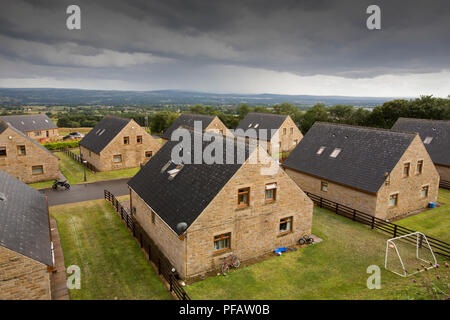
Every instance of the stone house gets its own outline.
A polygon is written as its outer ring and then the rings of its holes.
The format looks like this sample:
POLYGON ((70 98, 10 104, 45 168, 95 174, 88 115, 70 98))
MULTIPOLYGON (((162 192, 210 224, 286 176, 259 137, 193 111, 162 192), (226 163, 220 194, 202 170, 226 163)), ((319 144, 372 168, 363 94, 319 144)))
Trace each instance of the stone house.
POLYGON ((292 152, 283 164, 286 172, 303 190, 327 199, 385 220, 391 219, 427 207, 429 203, 437 200, 439 185, 439 175, 418 134, 399 132, 388 130, 327 123, 316 122, 299 144, 292 152))
POLYGON ((54 154, 38 143, 8 123, 0 120, 0 170, 2 170, 26 183, 33 183, 41 181, 46 181, 59 178, 59 174, 58 163, 59 159, 54 154))
POLYGON ((419 134, 436 168, 440 175, 441 181, 446 181, 450 186, 450 121, 433 120, 423 119, 399 118, 392 128, 392 130, 415 132, 419 134))
POLYGON ((194 129, 195 122, 201 122, 201 129, 198 131, 213 131, 229 136, 234 136, 231 132, 217 116, 197 114, 182 113, 172 124, 164 133, 161 137, 164 143, 170 140, 173 132, 180 127, 194 129))
POLYGON ((46 197, 38 191, 30 187, 4 172, 0 170, 0 300, 45 299, 51 299, 50 276, 54 262, 52 250, 48 210, 46 197))
POLYGON ((240 121, 234 133, 236 136, 248 138, 249 137, 266 143, 269 154, 271 153, 271 146, 277 145, 280 153, 285 152, 289 152, 294 149, 296 145, 300 142, 303 137, 303 135, 289 115, 285 115, 262 113, 248 113, 245 118, 240 121), (253 134, 245 135, 245 131, 250 129, 254 129, 253 134))
MULTIPOLYGON (((137 175, 129 181, 131 211, 139 223, 173 265, 182 278, 192 278, 220 268, 224 258, 232 254, 237 256, 243 261, 258 257, 280 247, 295 245, 300 238, 311 233, 312 215, 313 206, 312 202, 267 153, 259 147, 252 149, 246 144, 233 138, 228 138, 222 143, 232 145, 227 150, 224 146, 223 159, 227 159, 227 153, 234 160, 234 164, 204 164, 174 164, 171 160, 172 149, 177 145, 177 141, 168 141, 137 175), (237 161, 238 150, 245 150, 245 156, 241 161, 237 161), (269 172, 264 171, 270 164, 274 170, 269 172), (257 157, 259 151, 261 156, 257 157)), ((191 150, 182 150, 193 157, 193 145, 191 150)), ((203 150, 212 142, 203 141, 203 150)))
POLYGON ((100 121, 79 143, 81 157, 90 163, 99 171, 107 171, 121 169, 138 167, 142 164, 145 164, 160 148, 160 143, 149 134, 133 120, 109 116, 107 116, 100 121))
POLYGON ((43 114, 34 114, 32 115, 20 115, 0 116, 0 120, 7 122, 14 127, 19 130, 32 139, 40 142, 49 141, 54 141, 59 139, 59 135, 58 128, 54 123, 47 115, 43 114))

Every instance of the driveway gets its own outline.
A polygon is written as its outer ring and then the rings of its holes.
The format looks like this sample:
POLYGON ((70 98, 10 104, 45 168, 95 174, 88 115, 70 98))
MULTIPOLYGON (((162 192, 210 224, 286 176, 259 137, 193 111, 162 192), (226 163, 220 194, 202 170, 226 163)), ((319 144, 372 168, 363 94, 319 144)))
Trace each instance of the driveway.
POLYGON ((126 178, 122 179, 105 181, 101 181, 92 183, 73 185, 70 190, 67 191, 62 188, 56 191, 49 188, 40 191, 48 196, 48 202, 49 206, 79 202, 100 199, 104 199, 104 190, 106 189, 115 195, 120 196, 129 194, 129 190, 127 184, 130 178, 126 178))

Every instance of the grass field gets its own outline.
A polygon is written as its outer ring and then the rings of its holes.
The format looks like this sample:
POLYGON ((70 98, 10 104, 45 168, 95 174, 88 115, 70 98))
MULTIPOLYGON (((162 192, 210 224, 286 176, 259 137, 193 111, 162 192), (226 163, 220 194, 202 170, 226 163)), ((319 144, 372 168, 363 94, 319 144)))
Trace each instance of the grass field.
POLYGON ((90 127, 81 127, 77 128, 59 128, 59 135, 61 136, 65 136, 72 132, 79 132, 85 135, 93 128, 90 127))
POLYGON ((77 264, 81 269, 81 290, 70 290, 70 299, 171 299, 170 295, 148 262, 138 245, 112 208, 104 199, 86 202, 50 207, 50 214, 56 219, 63 249, 66 267, 77 264))
MULTIPOLYGON (((277 257, 230 272, 227 276, 216 276, 190 285, 185 288, 192 299, 352 299, 423 299, 434 298, 432 291, 422 284, 428 278, 433 279, 439 273, 442 280, 432 280, 440 290, 445 290, 448 296, 448 283, 449 269, 445 267, 424 272, 410 278, 402 278, 384 269, 384 258, 387 236, 350 220, 320 208, 314 207, 313 233, 324 239, 323 242, 277 257), (366 271, 369 265, 378 265, 381 270, 381 289, 367 289, 366 282, 369 275, 366 271), (412 282, 412 278, 417 280, 416 284, 412 282)), ((442 293, 438 298, 443 298, 442 293)))
POLYGON ((450 190, 440 188, 439 193, 438 202, 444 204, 443 206, 426 211, 414 216, 409 217, 395 222, 395 223, 431 236, 450 243, 450 190))

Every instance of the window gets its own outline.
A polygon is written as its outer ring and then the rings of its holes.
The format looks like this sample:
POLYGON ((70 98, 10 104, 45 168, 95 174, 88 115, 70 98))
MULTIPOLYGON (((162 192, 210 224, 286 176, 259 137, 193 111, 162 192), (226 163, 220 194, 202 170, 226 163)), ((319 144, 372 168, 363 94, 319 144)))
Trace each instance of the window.
POLYGON ((288 217, 286 218, 280 219, 280 223, 279 230, 280 234, 288 233, 292 231, 292 217, 288 217))
POLYGON ((154 225, 155 223, 155 213, 152 209, 151 211, 151 220, 154 225))
POLYGON ((224 133, 222 129, 219 129, 220 136, 221 135, 225 134, 224 133))
POLYGON ((147 158, 151 158, 152 156, 152 151, 146 151, 145 154, 146 159, 147 158))
POLYGON ((389 206, 392 207, 397 206, 398 200, 398 194, 392 194, 391 196, 390 194, 389 202, 389 206))
POLYGON ((433 137, 426 137, 423 142, 425 144, 430 144, 433 139, 433 137))
POLYGON ((42 165, 38 165, 36 166, 32 166, 32 174, 34 175, 38 175, 43 174, 43 167, 42 165))
POLYGON ((26 155, 26 147, 22 145, 23 146, 17 146, 18 155, 22 156, 26 155))
POLYGON ((286 135, 287 130, 285 129, 287 128, 283 128, 283 135, 286 135))
POLYGON ((317 155, 321 155, 325 149, 327 147, 321 146, 316 153, 317 155))
POLYGON ((265 189, 265 201, 268 202, 272 202, 276 200, 276 196, 277 184, 275 183, 269 183, 271 184, 266 184, 265 189))
POLYGON ((0 147, 0 157, 6 157, 7 155, 6 147, 0 147))
POLYGON ((417 163, 416 173, 419 174, 421 174, 423 170, 423 160, 419 160, 417 163))
POLYGON ((410 168, 410 163, 406 163, 404 164, 403 173, 403 177, 407 177, 409 176, 410 168))
POLYGON ((230 249, 231 239, 231 233, 228 233, 224 234, 218 235, 214 237, 214 250, 217 251, 224 251, 230 249))
POLYGON ((129 145, 129 137, 125 137, 123 138, 124 142, 125 145, 129 145))
POLYGON ((328 183, 326 182, 321 182, 321 191, 327 192, 328 190, 328 183))
POLYGON ((428 197, 429 186, 423 186, 421 189, 421 197, 424 198, 428 197))
POLYGON ((335 148, 331 154, 330 153, 330 157, 335 158, 338 156, 341 151, 341 149, 339 148, 335 148))
POLYGON ((250 188, 243 188, 238 190, 238 207, 248 207, 249 205, 249 201, 250 195, 249 197, 250 188))
POLYGON ((41 131, 35 131, 35 136, 40 136, 41 135, 41 131))
POLYGON ((121 163, 122 161, 122 156, 120 155, 114 155, 113 158, 113 162, 116 163, 121 163))
POLYGON ((142 144, 143 141, 142 136, 137 136, 136 141, 137 139, 137 144, 142 144))

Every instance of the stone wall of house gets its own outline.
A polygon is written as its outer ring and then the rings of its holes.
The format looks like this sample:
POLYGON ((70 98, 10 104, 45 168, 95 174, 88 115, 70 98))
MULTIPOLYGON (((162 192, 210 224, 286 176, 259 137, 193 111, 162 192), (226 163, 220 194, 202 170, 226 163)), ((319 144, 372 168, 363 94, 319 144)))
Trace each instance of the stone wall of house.
POLYGON ((58 158, 49 152, 41 148, 32 141, 8 127, 0 136, 0 147, 6 147, 7 155, 6 156, 0 156, 0 169, 13 176, 25 183, 31 183, 56 179, 59 177, 58 158), (43 174, 33 174, 32 167, 42 165, 43 170, 43 174), (18 146, 25 146, 25 155, 19 154, 18 146))
POLYGON ((232 132, 228 129, 222 121, 216 116, 215 116, 213 120, 211 122, 205 129, 205 131, 212 130, 218 131, 219 132, 225 135, 229 136, 233 136, 232 132))
POLYGON ((1 246, 0 247, 0 300, 47 300, 51 299, 49 274, 46 265, 1 246))
POLYGON ((51 141, 54 141, 59 139, 59 130, 57 129, 47 129, 49 130, 31 131, 25 133, 25 134, 32 139, 38 141, 45 138, 51 141))
POLYGON ((122 169, 139 167, 141 164, 145 164, 150 158, 145 155, 147 151, 152 153, 152 157, 160 149, 161 144, 149 134, 132 119, 113 140, 97 155, 93 151, 89 156, 89 151, 85 148, 81 147, 81 153, 85 159, 96 167, 100 171, 108 171, 122 169), (122 161, 119 163, 112 162, 115 155, 122 155, 122 161), (129 137, 129 145, 124 144, 124 137, 129 137), (142 143, 137 143, 137 137, 142 136, 142 143))
MULTIPOLYGON (((231 254, 237 255, 243 261, 260 256, 282 246, 290 246, 296 244, 301 235, 311 234, 313 203, 300 189, 268 155, 264 153, 264 161, 270 161, 275 165, 276 171, 270 175, 261 174, 262 164, 251 164, 247 162, 236 173, 192 225, 188 229, 186 235, 187 248, 186 263, 186 274, 188 278, 202 274, 220 267, 223 258, 231 254), (230 250, 219 252, 214 251, 214 237, 226 233, 231 233, 231 246, 230 250), (238 189, 250 187, 250 206, 245 208, 238 208, 238 189), (270 183, 277 183, 276 200, 272 202, 265 202, 265 186, 270 183), (286 234, 279 235, 280 219, 288 217, 293 217, 292 231, 286 234)), ((252 158, 258 152, 254 151, 252 158)))
POLYGON ((369 214, 374 215, 376 211, 376 195, 357 190, 323 179, 316 177, 287 168, 285 168, 286 173, 298 184, 301 189, 321 197, 358 210, 369 214), (321 182, 325 182, 328 183, 328 191, 321 191, 321 182))
POLYGON ((151 208, 131 189, 130 196, 131 201, 130 205, 135 208, 135 218, 172 264, 183 278, 185 275, 185 247, 186 243, 178 237, 178 236, 156 213, 155 216, 155 221, 152 223, 151 212, 151 208))
POLYGON ((439 175, 426 149, 418 135, 417 135, 398 163, 390 173, 389 184, 384 184, 380 189, 378 193, 377 208, 377 217, 384 219, 391 219, 395 217, 404 215, 410 212, 428 207, 429 202, 433 202, 437 201, 439 186, 439 175), (398 192, 398 202, 396 206, 389 206, 389 196, 398 192), (404 163, 410 163, 410 172, 408 177, 403 176, 404 163), (423 186, 429 186, 428 196, 421 198, 421 190, 423 186), (418 174, 417 165, 418 160, 423 160, 423 166, 422 173, 418 174))
POLYGON ((435 165, 436 168, 440 176, 440 179, 443 180, 450 181, 450 167, 439 165, 435 165))
POLYGON ((281 144, 280 152, 287 152, 293 150, 303 137, 301 132, 296 125, 290 116, 288 116, 278 131, 281 144))

